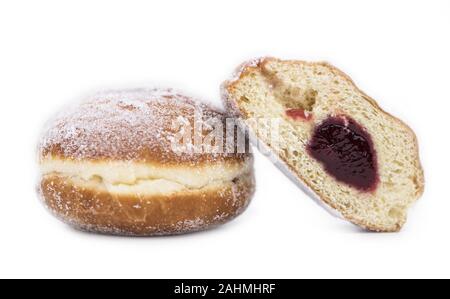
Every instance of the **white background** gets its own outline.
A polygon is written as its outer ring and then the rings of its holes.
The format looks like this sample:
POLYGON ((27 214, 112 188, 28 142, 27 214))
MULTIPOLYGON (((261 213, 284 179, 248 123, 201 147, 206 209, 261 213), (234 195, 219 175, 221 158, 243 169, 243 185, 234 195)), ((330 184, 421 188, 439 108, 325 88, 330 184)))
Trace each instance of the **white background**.
POLYGON ((0 2, 0 120, 1 124, 0 167, 0 277, 235 278, 450 277, 450 204, 448 178, 450 174, 449 144, 450 114, 450 1, 316 1, 233 1, 94 1, 7 1, 0 2), (214 230, 185 236, 134 239, 87 234, 75 231, 50 216, 39 202, 35 193, 36 169, 34 152, 39 131, 47 118, 68 102, 100 89, 130 87, 171 86, 207 100, 219 102, 219 86, 243 60, 262 55, 309 60, 327 60, 348 73, 364 91, 379 101, 381 106, 410 124, 418 135, 426 178, 426 193, 410 212, 408 223, 400 234, 364 233, 352 225, 332 217, 304 194, 261 155, 256 155, 257 193, 248 211, 233 222, 214 230))

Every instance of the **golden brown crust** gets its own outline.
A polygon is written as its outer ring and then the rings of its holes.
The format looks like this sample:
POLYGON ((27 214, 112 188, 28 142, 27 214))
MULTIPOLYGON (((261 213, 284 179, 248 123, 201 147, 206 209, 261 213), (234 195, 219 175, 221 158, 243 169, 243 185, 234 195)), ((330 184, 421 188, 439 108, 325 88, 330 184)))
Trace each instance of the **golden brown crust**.
POLYGON ((219 122, 224 122, 224 117, 220 111, 171 90, 145 89, 136 90, 112 91, 97 94, 82 103, 64 111, 48 124, 48 128, 44 133, 39 146, 39 155, 41 159, 48 157, 73 160, 86 160, 133 161, 157 164, 197 165, 201 163, 211 163, 227 161, 232 162, 242 162, 249 156, 245 154, 227 154, 225 147, 222 153, 193 152, 180 154, 172 150, 172 142, 180 132, 180 127, 174 126, 174 122, 178 120, 188 123, 192 131, 190 144, 195 146, 194 133, 194 121, 197 126, 201 124, 201 138, 205 137, 212 132, 212 128, 206 122, 210 119, 215 119, 219 122))
POLYGON ((69 178, 54 174, 43 177, 39 187, 44 202, 51 212, 65 222, 81 230, 110 234, 137 236, 166 235, 186 233, 207 229, 231 220, 243 212, 248 205, 254 192, 254 180, 253 173, 249 173, 226 184, 213 188, 207 188, 196 190, 188 190, 174 194, 146 196, 128 195, 115 195, 101 189, 81 187, 69 178))
MULTIPOLYGON (((412 129, 401 120, 383 110, 376 101, 360 90, 349 76, 337 68, 326 62, 312 62, 297 60, 285 60, 269 57, 265 57, 256 59, 243 64, 239 67, 231 80, 225 82, 222 86, 222 99, 229 112, 235 116, 246 118, 245 112, 240 109, 238 102, 229 95, 242 78, 251 74, 252 70, 261 70, 263 73, 264 65, 269 62, 274 61, 295 64, 319 65, 327 68, 332 72, 341 76, 357 89, 360 94, 379 111, 390 117, 409 132, 414 141, 416 150, 415 154, 418 173, 417 183, 419 188, 417 198, 418 198, 424 193, 424 180, 423 169, 420 162, 418 141, 416 136, 412 129)), ((367 230, 377 232, 397 232, 402 228, 404 221, 391 227, 383 227, 374 225, 362 219, 357 219, 347 214, 342 214, 342 216, 351 222, 367 230)), ((312 188, 312 185, 304 178, 292 167, 288 163, 283 157, 278 157, 283 163, 298 180, 310 190, 317 194, 322 201, 335 210, 339 210, 327 196, 312 188)), ((268 144, 266 147, 271 148, 268 144)), ((259 142, 263 142, 261 139, 259 142)))

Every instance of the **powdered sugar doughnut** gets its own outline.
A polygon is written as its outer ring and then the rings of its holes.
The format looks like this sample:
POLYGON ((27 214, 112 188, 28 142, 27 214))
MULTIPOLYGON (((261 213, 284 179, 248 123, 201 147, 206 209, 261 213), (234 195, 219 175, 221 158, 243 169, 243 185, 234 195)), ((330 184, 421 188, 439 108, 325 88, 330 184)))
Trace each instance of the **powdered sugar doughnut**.
POLYGON ((224 116, 217 110, 171 90, 140 89, 98 93, 72 108, 65 110, 49 123, 40 141, 38 152, 41 173, 39 192, 46 206, 60 219, 79 229, 103 233, 140 236, 176 234, 198 231, 227 222, 243 212, 248 205, 254 192, 253 157, 248 152, 238 153, 235 142, 229 142, 232 135, 227 135, 224 116), (212 133, 222 132, 221 138, 211 139, 212 133))

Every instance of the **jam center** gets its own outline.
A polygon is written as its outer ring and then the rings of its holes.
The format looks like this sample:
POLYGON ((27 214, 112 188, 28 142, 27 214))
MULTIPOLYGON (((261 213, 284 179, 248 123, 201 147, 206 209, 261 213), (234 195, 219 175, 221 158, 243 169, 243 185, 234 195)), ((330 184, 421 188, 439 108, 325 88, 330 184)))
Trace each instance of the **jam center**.
POLYGON ((325 170, 337 180, 363 191, 371 191, 375 190, 378 182, 377 160, 371 137, 357 122, 350 118, 342 116, 336 117, 333 116, 328 118, 315 128, 313 135, 307 147, 308 153, 314 158, 323 164, 325 170))

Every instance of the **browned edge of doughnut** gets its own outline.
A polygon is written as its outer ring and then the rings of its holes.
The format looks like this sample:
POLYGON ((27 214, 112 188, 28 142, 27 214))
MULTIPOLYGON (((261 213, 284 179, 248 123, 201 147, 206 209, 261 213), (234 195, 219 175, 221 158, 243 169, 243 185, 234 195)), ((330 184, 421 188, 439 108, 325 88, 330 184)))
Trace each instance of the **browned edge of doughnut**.
POLYGON ((117 195, 101 190, 91 189, 79 186, 66 177, 58 176, 57 174, 47 175, 43 177, 38 188, 44 203, 53 214, 66 223, 78 229, 91 232, 116 235, 138 236, 172 235, 205 230, 232 220, 245 211, 255 191, 254 172, 250 172, 228 183, 217 187, 183 191, 174 194, 146 196, 130 195, 117 195))

